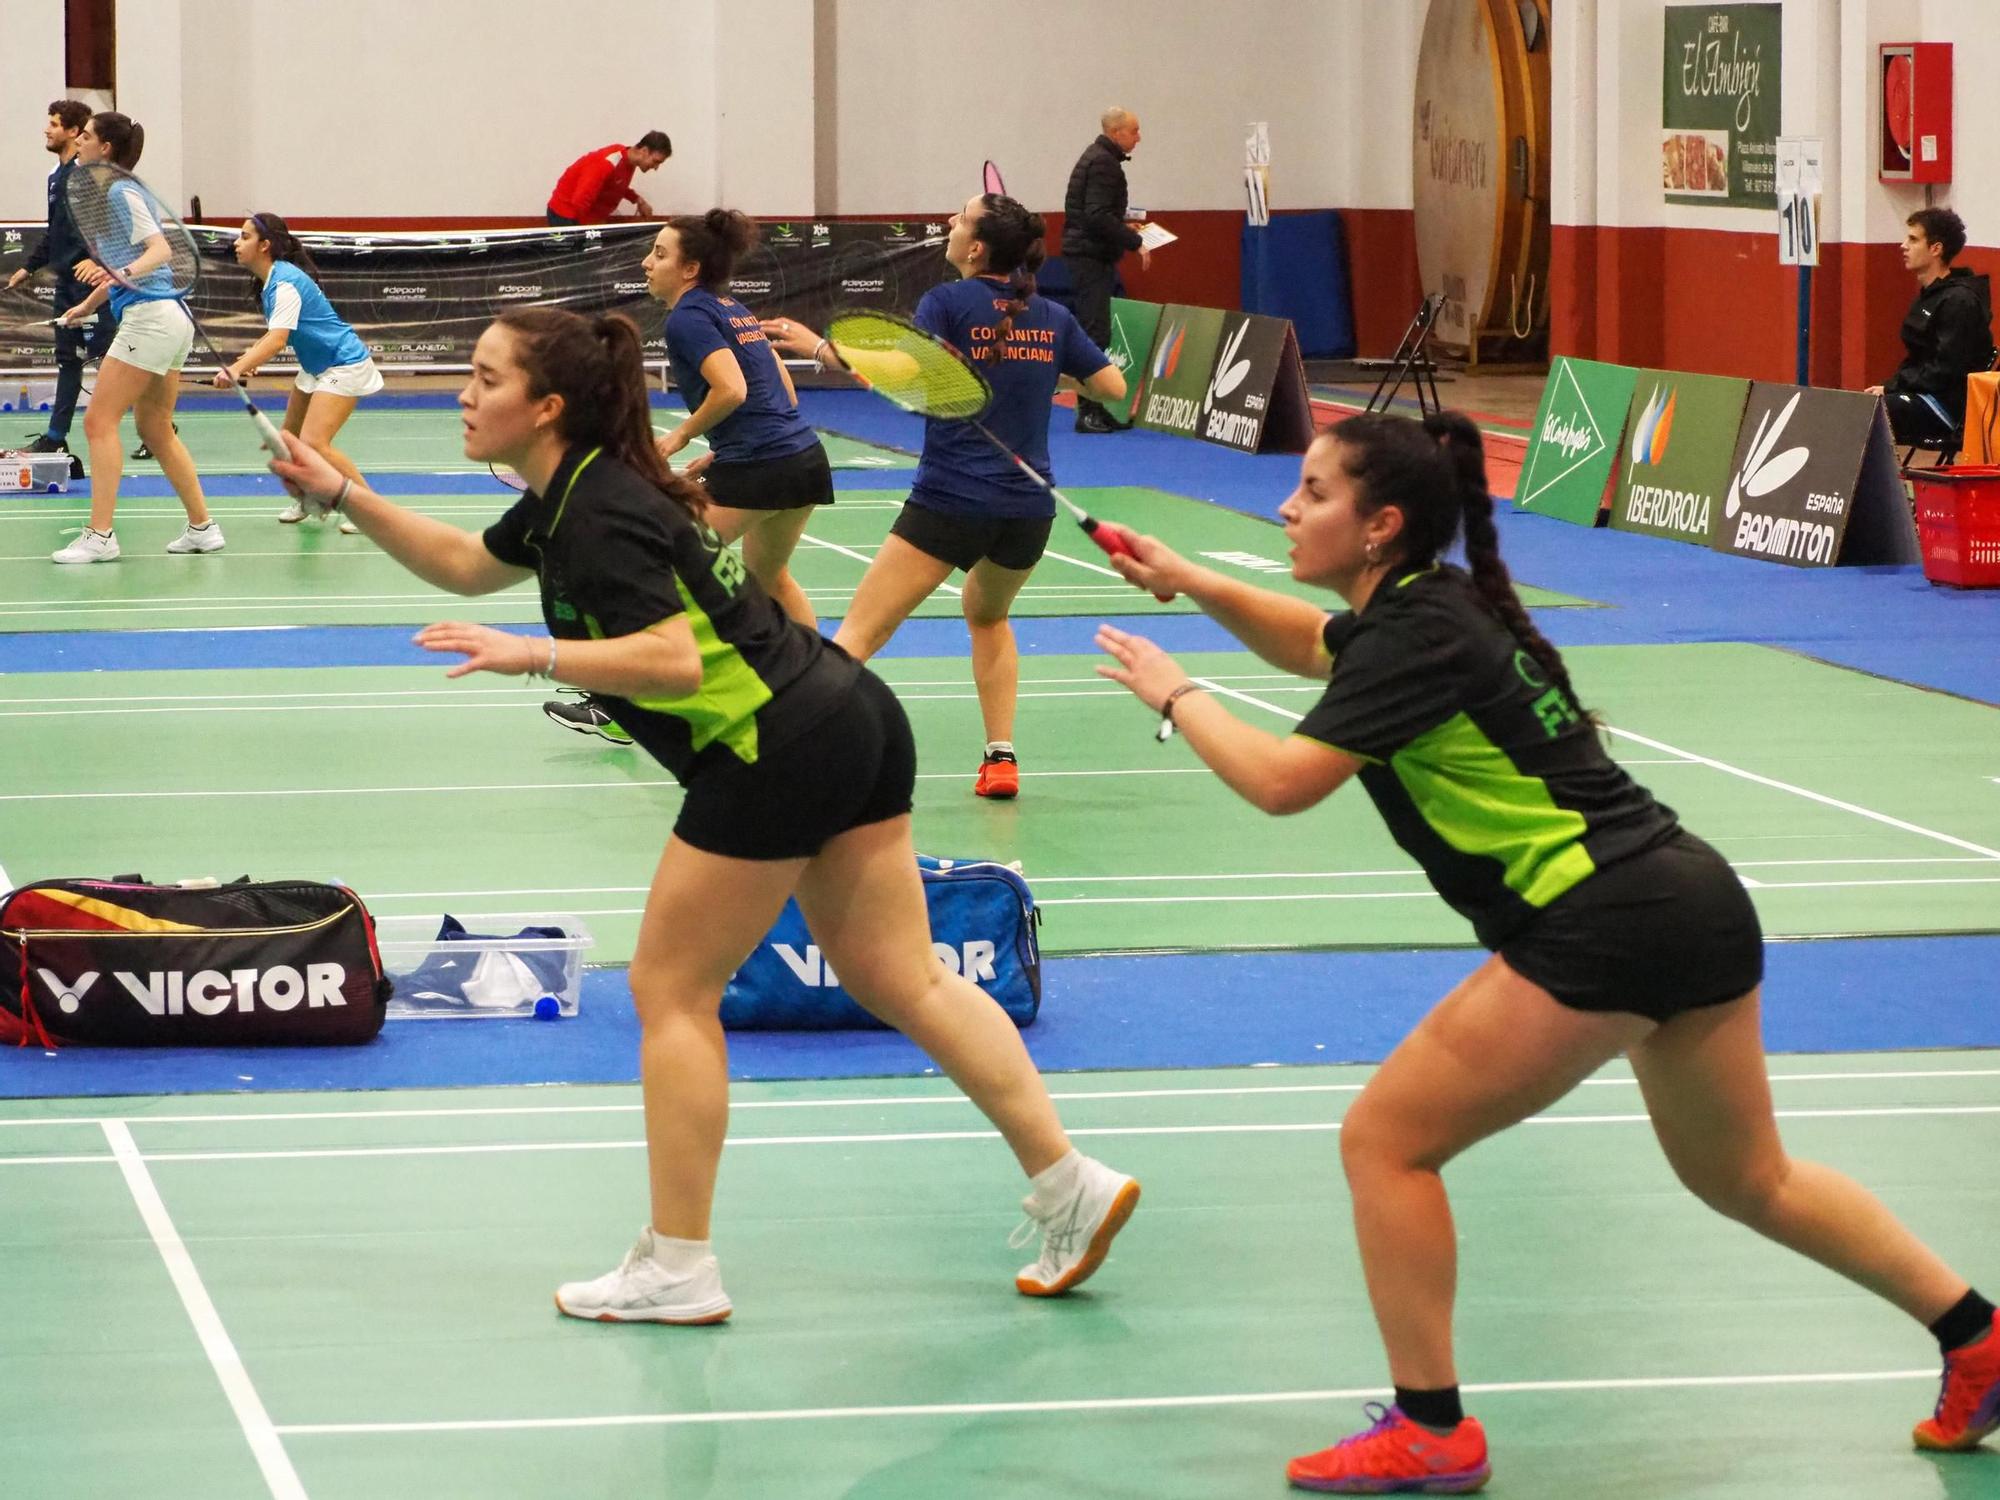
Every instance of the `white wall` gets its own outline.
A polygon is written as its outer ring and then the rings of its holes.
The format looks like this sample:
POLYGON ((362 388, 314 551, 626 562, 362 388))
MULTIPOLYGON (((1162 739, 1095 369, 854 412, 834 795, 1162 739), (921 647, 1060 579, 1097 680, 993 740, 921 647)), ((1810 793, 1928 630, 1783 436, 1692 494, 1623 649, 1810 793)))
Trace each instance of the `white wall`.
MULTIPOLYGON (((2000 93, 1983 81, 2000 76, 2000 4, 1993 0, 1784 0, 1782 41, 1782 134, 1818 136, 1824 141, 1823 239, 1852 242, 1900 240, 1905 215, 1926 202, 1923 187, 1881 183, 1876 176, 1876 66, 1880 42, 1943 41, 1954 44, 1956 181, 1933 191, 1934 200, 1958 208, 1976 244, 2000 244, 2000 93)), ((1556 0, 1551 30, 1555 79, 1555 222, 1774 233, 1765 215, 1756 211, 1666 204, 1660 186, 1662 0, 1556 0)))
MULTIPOLYGON (((658 210, 690 212, 723 201, 761 214, 932 212, 961 201, 988 155, 1008 169, 1010 187, 1038 207, 1058 207, 1068 171, 1111 102, 1139 110, 1147 135, 1130 169, 1135 203, 1158 210, 1239 208, 1243 137, 1251 120, 1271 122, 1275 207, 1410 206, 1409 111, 1424 0, 1153 0, 1143 7, 1092 0, 836 0, 831 143, 815 133, 815 0, 222 0, 119 0, 119 105, 148 127, 144 172, 177 205, 198 193, 211 216, 267 208, 295 217, 536 216, 562 167, 589 148, 658 127, 674 136, 676 157, 637 184, 658 210), (815 147, 834 154, 834 202, 814 191, 815 147)), ((61 0, 2 0, 14 97, 34 94, 35 114, 14 119, 0 159, 0 212, 40 217, 39 105, 61 90, 61 0)))
POLYGON ((46 177, 57 163, 45 150, 42 137, 48 102, 66 96, 62 0, 0 0, 0 35, 6 38, 7 111, 0 119, 0 218, 38 220, 46 213, 46 177))
POLYGON ((840 0, 838 26, 838 201, 822 210, 847 214, 906 213, 959 202, 977 187, 979 165, 989 156, 1002 166, 1010 191, 1036 209, 1059 208, 1070 168, 1096 132, 1103 107, 1121 104, 1139 114, 1144 137, 1127 171, 1134 204, 1153 209, 1228 209, 1242 206, 1243 141, 1249 121, 1268 120, 1273 147, 1272 196, 1276 207, 1409 207, 1411 200, 1410 114, 1424 0, 1154 0, 1142 5, 1025 0, 983 5, 902 0, 840 0), (884 87, 874 79, 912 64, 915 70, 884 87))

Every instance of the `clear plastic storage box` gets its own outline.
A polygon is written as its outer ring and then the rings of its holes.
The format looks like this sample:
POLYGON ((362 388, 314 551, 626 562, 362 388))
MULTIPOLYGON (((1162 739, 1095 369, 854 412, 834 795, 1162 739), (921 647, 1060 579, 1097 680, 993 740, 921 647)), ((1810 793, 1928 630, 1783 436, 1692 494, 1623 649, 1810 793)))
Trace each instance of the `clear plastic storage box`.
POLYGON ((71 483, 71 457, 64 453, 35 454, 15 451, 0 452, 0 493, 66 493, 71 483))
POLYGON ((438 1019, 521 1016, 575 1016, 580 1002, 584 953, 594 942, 589 929, 577 918, 560 914, 524 915, 454 914, 468 937, 441 938, 442 916, 376 916, 376 934, 384 970, 395 986, 387 1011, 389 1019, 438 1019), (523 927, 561 929, 562 937, 522 935, 523 927))

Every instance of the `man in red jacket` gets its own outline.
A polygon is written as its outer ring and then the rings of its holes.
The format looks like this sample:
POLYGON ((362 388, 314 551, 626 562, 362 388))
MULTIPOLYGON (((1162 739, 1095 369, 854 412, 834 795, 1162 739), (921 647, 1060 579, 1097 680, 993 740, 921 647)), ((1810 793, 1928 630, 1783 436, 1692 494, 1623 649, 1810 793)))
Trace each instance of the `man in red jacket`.
POLYGON ((547 218, 551 225, 595 224, 607 221, 621 202, 633 202, 637 218, 651 217, 654 211, 646 199, 630 187, 635 172, 656 170, 673 153, 667 133, 654 129, 630 147, 615 143, 580 157, 563 172, 546 206, 547 218))

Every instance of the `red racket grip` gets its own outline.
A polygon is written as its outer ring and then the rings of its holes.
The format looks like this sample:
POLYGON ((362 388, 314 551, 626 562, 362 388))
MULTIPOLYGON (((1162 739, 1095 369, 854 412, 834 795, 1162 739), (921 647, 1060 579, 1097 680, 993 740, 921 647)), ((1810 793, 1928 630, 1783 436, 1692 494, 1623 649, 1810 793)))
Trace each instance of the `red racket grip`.
MULTIPOLYGON (((1086 517, 1080 523, 1085 532, 1098 547, 1109 556, 1123 556, 1138 560, 1134 534, 1116 523, 1102 521, 1086 517)), ((1160 603, 1172 602, 1175 595, 1155 593, 1154 596, 1160 603)))

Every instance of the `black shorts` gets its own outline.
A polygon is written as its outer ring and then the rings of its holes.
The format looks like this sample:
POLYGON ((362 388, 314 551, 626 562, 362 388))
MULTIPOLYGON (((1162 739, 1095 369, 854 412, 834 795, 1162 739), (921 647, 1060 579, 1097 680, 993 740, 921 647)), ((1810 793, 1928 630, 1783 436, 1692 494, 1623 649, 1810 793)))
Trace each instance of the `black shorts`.
POLYGON ((698 760, 687 781, 685 799, 673 832, 685 842, 708 853, 747 860, 776 860, 811 857, 839 833, 911 812, 917 757, 910 725, 898 700, 881 680, 863 667, 837 707, 786 744, 764 753, 748 766, 725 746, 711 746, 698 760))
POLYGON ((1044 553, 1054 518, 991 518, 956 514, 930 508, 913 500, 905 503, 890 531, 921 551, 966 572, 985 559, 1002 568, 1025 571, 1034 567, 1044 553))
POLYGON ((699 475, 712 503, 736 509, 760 511, 780 511, 833 503, 835 497, 830 463, 824 447, 816 441, 810 448, 782 457, 729 463, 713 462, 699 475))
POLYGON ((1570 1008, 1594 1012, 1630 1012, 1663 1022, 1681 1013, 1733 1001, 1760 984, 1763 973, 1763 943, 1758 917, 1744 886, 1717 851, 1683 829, 1665 844, 1597 871, 1550 904, 1527 929, 1505 941, 1498 950, 1508 965, 1570 1008))

